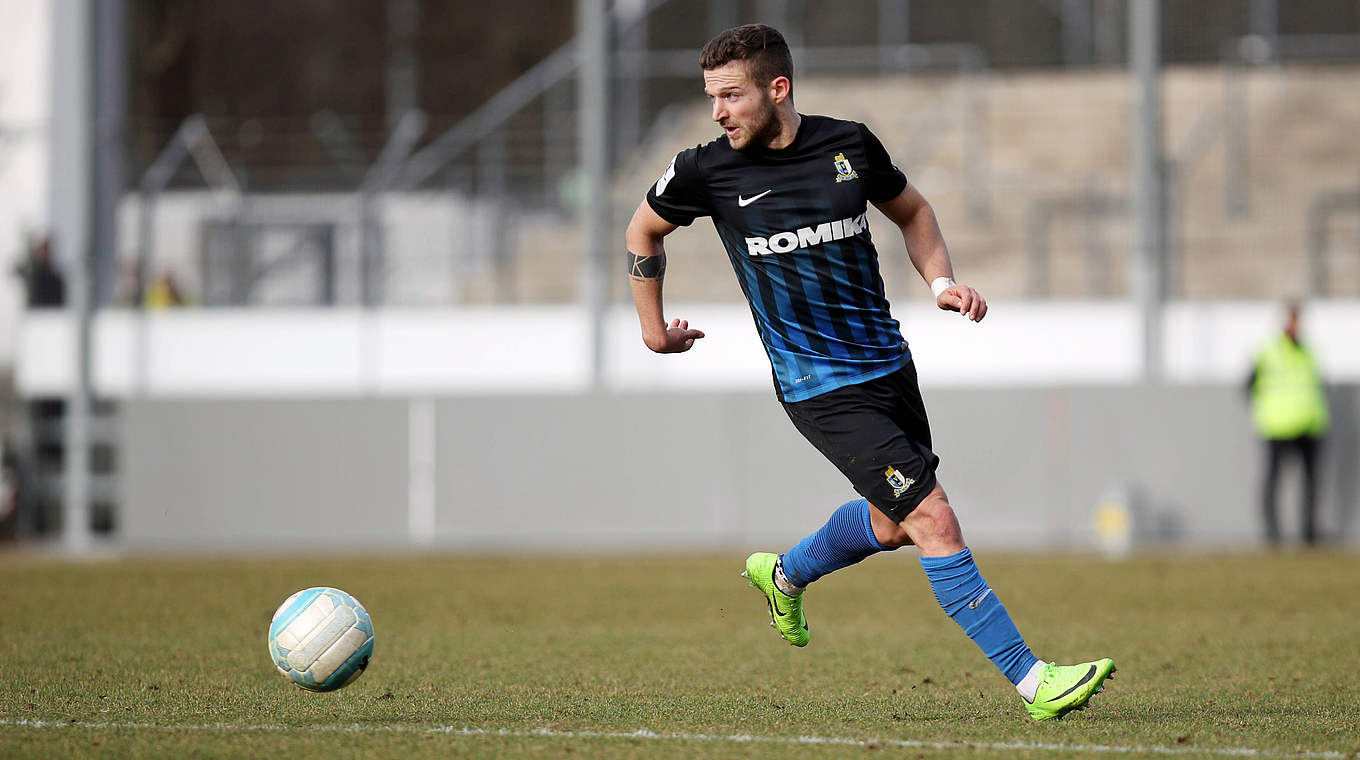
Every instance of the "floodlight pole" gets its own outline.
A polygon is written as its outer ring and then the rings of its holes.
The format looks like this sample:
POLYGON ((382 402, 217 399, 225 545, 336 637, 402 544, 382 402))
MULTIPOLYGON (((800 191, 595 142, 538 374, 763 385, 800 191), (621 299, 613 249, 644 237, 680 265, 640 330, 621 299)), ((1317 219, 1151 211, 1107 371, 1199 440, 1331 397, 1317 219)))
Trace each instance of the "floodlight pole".
POLYGON ((419 84, 420 67, 416 44, 420 31, 421 17, 419 0, 386 0, 390 51, 386 71, 386 127, 389 132, 395 131, 406 113, 420 109, 419 84))
POLYGON ((877 0, 877 33, 880 50, 879 59, 879 67, 882 72, 896 72, 901 68, 893 49, 909 43, 910 0, 877 0))
POLYGON ((72 341, 72 380, 67 390, 64 439, 64 490, 62 504, 62 544, 73 554, 87 550, 91 541, 89 518, 90 486, 89 461, 91 393, 90 369, 92 294, 91 270, 92 132, 92 55, 93 11, 89 0, 57 0, 51 4, 51 79, 52 89, 49 206, 54 249, 65 264, 68 277, 69 310, 76 339, 72 341))
POLYGON ((124 137, 127 98, 126 75, 126 0, 99 0, 92 7, 94 61, 92 74, 94 121, 91 220, 91 246, 93 303, 96 308, 113 300, 117 277, 118 206, 126 183, 124 137))
POLYGON ((1268 53, 1269 60, 1279 62, 1278 40, 1279 36, 1279 15, 1278 0, 1251 0, 1248 13, 1251 34, 1258 36, 1265 42, 1268 53))
POLYGON ((608 232, 610 213, 610 194, 608 186, 607 100, 608 22, 604 0, 577 0, 578 49, 579 53, 577 132, 582 180, 581 187, 580 210, 583 215, 584 273, 583 293, 589 310, 591 352, 590 379, 592 388, 599 389, 603 386, 605 346, 605 321, 608 302, 607 262, 609 253, 608 232))
POLYGON ((1129 63, 1132 74, 1136 109, 1131 131, 1131 160, 1133 172, 1132 208, 1134 255, 1130 257, 1132 294, 1142 311, 1144 379, 1152 383, 1161 377, 1162 315, 1164 296, 1165 207, 1159 48, 1160 0, 1129 0, 1129 63))

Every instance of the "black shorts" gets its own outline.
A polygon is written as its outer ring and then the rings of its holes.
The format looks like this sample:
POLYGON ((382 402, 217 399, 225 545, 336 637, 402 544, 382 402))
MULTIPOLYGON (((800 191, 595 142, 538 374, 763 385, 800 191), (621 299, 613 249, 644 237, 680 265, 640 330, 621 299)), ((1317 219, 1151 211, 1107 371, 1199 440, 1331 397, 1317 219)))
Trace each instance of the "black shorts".
POLYGON ((796 429, 848 478, 855 490, 896 522, 900 522, 920 504, 936 485, 935 471, 940 461, 931 449, 931 435, 913 361, 909 361, 905 366, 891 374, 859 384, 842 387, 803 401, 782 404, 796 429))

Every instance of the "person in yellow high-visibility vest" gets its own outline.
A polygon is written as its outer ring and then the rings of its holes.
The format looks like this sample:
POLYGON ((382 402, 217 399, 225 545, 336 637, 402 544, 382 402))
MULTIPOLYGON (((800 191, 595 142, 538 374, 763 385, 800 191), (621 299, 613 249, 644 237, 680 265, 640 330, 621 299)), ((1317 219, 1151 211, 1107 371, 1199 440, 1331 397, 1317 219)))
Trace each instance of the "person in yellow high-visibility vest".
POLYGON ((1316 519, 1317 471, 1318 450, 1329 425, 1329 411, 1315 356, 1299 340, 1300 308, 1295 304, 1289 304, 1284 332, 1268 343, 1257 356, 1247 387, 1251 397, 1253 425, 1266 443, 1267 463, 1263 484, 1262 504, 1267 540, 1274 546, 1281 540, 1276 500, 1277 483, 1281 464, 1286 455, 1297 455, 1303 466, 1302 538, 1306 544, 1316 544, 1319 538, 1316 519))

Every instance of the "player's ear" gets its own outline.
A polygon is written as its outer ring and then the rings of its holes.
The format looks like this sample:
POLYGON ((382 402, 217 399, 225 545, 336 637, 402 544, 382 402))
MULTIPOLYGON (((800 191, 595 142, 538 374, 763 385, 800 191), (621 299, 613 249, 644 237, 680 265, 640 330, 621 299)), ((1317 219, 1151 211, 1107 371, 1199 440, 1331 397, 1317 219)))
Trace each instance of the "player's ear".
POLYGON ((772 99, 777 104, 781 104, 791 96, 791 92, 792 86, 791 81, 788 77, 778 76, 771 81, 767 88, 768 93, 772 99))

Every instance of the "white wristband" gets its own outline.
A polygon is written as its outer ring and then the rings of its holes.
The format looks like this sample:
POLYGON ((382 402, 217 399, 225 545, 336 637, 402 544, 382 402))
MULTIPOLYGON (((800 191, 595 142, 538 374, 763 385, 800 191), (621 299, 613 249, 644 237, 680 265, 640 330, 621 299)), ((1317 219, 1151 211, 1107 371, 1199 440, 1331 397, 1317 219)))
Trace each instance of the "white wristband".
POLYGON ((938 299, 941 293, 957 284, 951 277, 940 276, 933 280, 930 287, 934 297, 938 299))

